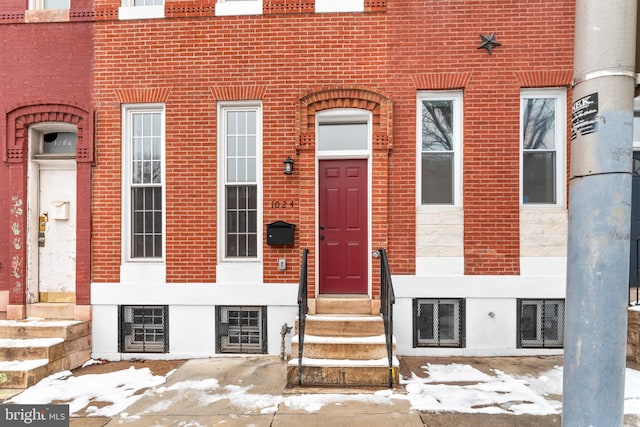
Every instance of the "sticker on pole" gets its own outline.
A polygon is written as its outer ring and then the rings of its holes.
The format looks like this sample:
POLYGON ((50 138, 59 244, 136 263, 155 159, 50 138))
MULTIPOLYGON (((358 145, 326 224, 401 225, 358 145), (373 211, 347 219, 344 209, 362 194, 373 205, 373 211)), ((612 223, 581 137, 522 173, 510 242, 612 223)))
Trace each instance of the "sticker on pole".
POLYGON ((578 133, 582 136, 597 132, 598 128, 597 118, 598 110, 598 93, 593 93, 576 100, 572 105, 572 122, 571 141, 578 137, 578 133))

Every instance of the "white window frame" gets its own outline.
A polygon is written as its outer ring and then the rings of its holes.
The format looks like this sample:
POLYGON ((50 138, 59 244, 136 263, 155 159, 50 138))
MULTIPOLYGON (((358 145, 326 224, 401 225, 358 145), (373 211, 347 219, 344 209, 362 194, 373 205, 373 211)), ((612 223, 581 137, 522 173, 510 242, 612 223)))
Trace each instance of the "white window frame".
POLYGON ((315 0, 315 13, 350 12, 364 12, 364 0, 315 0))
POLYGON ((261 15, 263 12, 263 0, 217 0, 215 8, 215 16, 252 15, 261 15))
POLYGON ((221 102, 217 104, 218 130, 217 136, 218 158, 218 240, 218 259, 224 262, 254 262, 262 260, 263 218, 263 194, 262 171, 263 167, 262 160, 262 103, 258 101, 232 101, 228 102, 221 102), (255 257, 227 257, 226 252, 227 237, 226 216, 227 211, 226 202, 227 149, 226 144, 227 126, 226 113, 232 111, 254 111, 256 115, 256 182, 257 200, 256 225, 257 253, 255 257))
POLYGON ((416 112, 416 157, 416 201, 418 207, 461 207, 463 202, 462 192, 463 186, 463 175, 462 171, 463 163, 463 98, 464 94, 462 90, 454 91, 420 91, 417 93, 416 112), (440 204, 434 203, 422 204, 422 101, 452 101, 453 114, 452 129, 453 133, 452 140, 454 160, 453 165, 453 203, 444 203, 440 204))
POLYGON ((59 9, 45 8, 45 0, 29 0, 28 6, 29 10, 66 10, 70 9, 70 6, 71 0, 68 0, 69 4, 69 6, 65 8, 61 9, 59 9))
POLYGON ((162 5, 134 6, 134 0, 122 0, 122 4, 119 8, 118 13, 118 17, 120 20, 145 19, 164 18, 165 14, 165 0, 162 5))
POLYGON ((565 207, 566 194, 566 147, 567 141, 566 122, 567 118, 566 109, 566 105, 567 93, 565 88, 539 88, 535 89, 522 89, 520 100, 520 118, 519 122, 520 134, 519 142, 520 162, 520 194, 519 198, 521 206, 532 207, 565 207), (537 99, 555 99, 556 114, 555 121, 555 151, 556 155, 555 166, 555 202, 541 203, 528 202, 526 204, 523 199, 524 179, 524 153, 523 140, 524 136, 523 125, 524 115, 526 103, 525 100, 534 98, 537 99))
POLYGON ((354 108, 336 108, 318 112, 316 116, 316 127, 317 155, 318 159, 362 158, 368 158, 371 156, 372 144, 372 127, 371 125, 372 117, 371 111, 354 108), (367 138, 366 145, 355 149, 333 150, 327 150, 320 139, 319 131, 320 125, 331 125, 333 124, 361 124, 367 126, 367 138))
POLYGON ((122 230, 122 253, 123 263, 164 263, 166 253, 166 134, 165 104, 128 104, 122 106, 122 230), (132 115, 138 113, 161 113, 161 175, 160 179, 162 210, 162 257, 133 257, 132 250, 132 235, 133 229, 132 225, 131 204, 131 164, 133 157, 131 140, 132 130, 132 115))

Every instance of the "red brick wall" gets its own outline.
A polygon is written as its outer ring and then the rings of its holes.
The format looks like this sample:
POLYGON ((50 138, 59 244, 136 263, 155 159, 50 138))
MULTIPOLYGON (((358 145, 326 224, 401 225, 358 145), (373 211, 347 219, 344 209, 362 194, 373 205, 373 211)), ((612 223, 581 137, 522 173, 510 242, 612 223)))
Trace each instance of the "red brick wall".
MULTIPOLYGON (((9 211, 13 204, 12 197, 16 196, 26 205, 26 167, 28 159, 25 130, 15 130, 16 111, 21 111, 25 114, 38 114, 20 120, 30 125, 54 117, 67 121, 72 116, 44 115, 39 113, 55 113, 79 109, 86 113, 88 146, 92 145, 91 87, 92 83, 92 24, 84 22, 30 24, 16 23, 14 18, 24 12, 26 1, 0 2, 0 57, 2 61, 0 68, 0 138, 0 180, 2 187, 0 194, 0 289, 13 289, 17 283, 24 287, 26 272, 26 215, 16 216, 9 211), (21 231, 22 243, 17 250, 13 243, 12 225, 17 219, 21 231), (7 160, 7 147, 20 153, 20 160, 14 159, 11 173, 7 160), (20 261, 19 277, 15 277, 11 264, 14 255, 20 261), (19 147, 15 145, 17 140, 22 141, 19 147)), ((89 302, 89 214, 79 217, 78 229, 85 233, 84 237, 78 239, 78 303, 83 304, 89 302)), ((90 212, 89 190, 91 171, 79 167, 84 175, 78 186, 80 203, 84 203, 83 212, 90 212)), ((17 290, 11 294, 11 302, 20 303, 24 298, 24 292, 17 290)))
POLYGON ((412 272, 412 234, 415 221, 412 208, 415 201, 415 190, 407 183, 415 172, 415 90, 459 88, 464 90, 464 113, 463 160, 465 236, 464 240, 465 274, 519 274, 519 89, 531 83, 542 86, 568 86, 572 70, 574 2, 562 0, 552 1, 474 1, 440 2, 415 0, 388 2, 389 18, 400 24, 392 28, 393 97, 395 114, 392 168, 404 163, 404 170, 393 169, 391 180, 392 207, 390 211, 390 258, 407 260, 393 271, 412 272), (494 33, 501 44, 490 56, 486 49, 477 49, 481 42, 480 34, 488 35, 494 33), (430 79, 411 78, 424 73, 468 73, 468 80, 452 78, 430 79), (533 82, 522 81, 516 77, 523 72, 531 72, 539 77, 533 82))
POLYGON ((313 157, 300 148, 298 113, 301 98, 322 88, 358 87, 387 96, 394 106, 390 127, 391 152, 373 175, 378 182, 389 181, 388 190, 375 196, 374 209, 385 205, 387 219, 373 224, 388 235, 375 238, 388 247, 393 274, 414 274, 415 268, 416 90, 464 88, 464 160, 465 270, 467 274, 519 274, 519 92, 527 83, 521 73, 533 72, 541 85, 568 85, 567 78, 555 79, 539 73, 564 76, 572 71, 573 3, 567 0, 543 1, 471 1, 449 2, 410 0, 366 3, 374 12, 347 14, 282 13, 299 11, 274 0, 265 2, 264 16, 213 17, 213 1, 167 1, 167 19, 117 22, 118 0, 96 0, 96 107, 98 111, 98 164, 94 174, 93 279, 106 282, 119 280, 120 253, 121 143, 120 102, 149 100, 167 103, 167 275, 170 282, 214 282, 216 260, 216 100, 259 98, 263 104, 264 225, 279 219, 296 224, 296 248, 264 247, 265 282, 297 282, 300 242, 314 242, 314 223, 313 157), (480 35, 494 33, 501 44, 491 55, 479 47, 480 35), (292 155, 297 167, 293 176, 282 175, 282 159, 292 155), (294 208, 274 209, 270 203, 279 200, 294 201, 294 208), (276 270, 278 257, 289 260, 286 273, 276 270))
MULTIPOLYGON (((296 152, 298 131, 294 128, 301 97, 321 87, 357 86, 375 88, 384 87, 384 45, 376 41, 377 35, 385 32, 384 14, 324 15, 298 14, 289 16, 277 15, 180 20, 169 19, 134 22, 100 21, 96 29, 96 103, 98 110, 98 163, 94 176, 94 281, 117 281, 119 277, 120 253, 120 149, 121 129, 120 106, 115 89, 168 88, 167 103, 167 279, 173 282, 215 282, 216 248, 216 100, 247 99, 240 89, 248 86, 265 88, 255 96, 261 97, 263 108, 263 131, 264 225, 279 219, 297 224, 296 243, 304 234, 316 231, 300 227, 314 212, 300 203, 302 163, 296 152), (282 174, 283 161, 288 155, 296 160, 296 172, 292 177, 282 174), (272 201, 293 201, 294 208, 272 208, 272 201), (176 50, 183 53, 181 58, 171 57, 176 50)), ((301 247, 277 248, 264 245, 265 282, 297 282, 301 247), (288 269, 284 272, 277 271, 277 258, 288 259, 288 269)))

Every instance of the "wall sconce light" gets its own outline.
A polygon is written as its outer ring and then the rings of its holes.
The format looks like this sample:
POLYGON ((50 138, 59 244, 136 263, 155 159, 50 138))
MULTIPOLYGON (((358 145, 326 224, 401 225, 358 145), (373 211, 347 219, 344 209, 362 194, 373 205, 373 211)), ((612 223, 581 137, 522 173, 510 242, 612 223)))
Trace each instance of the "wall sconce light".
POLYGON ((293 174, 294 160, 290 157, 289 156, 283 161, 284 165, 284 174, 287 175, 291 175, 293 174))

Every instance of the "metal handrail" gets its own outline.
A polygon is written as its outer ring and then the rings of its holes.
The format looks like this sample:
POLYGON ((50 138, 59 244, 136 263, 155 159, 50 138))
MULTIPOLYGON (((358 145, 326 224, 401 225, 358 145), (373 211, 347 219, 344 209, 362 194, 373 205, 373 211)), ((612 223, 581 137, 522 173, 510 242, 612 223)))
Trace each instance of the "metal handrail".
POLYGON ((306 316, 308 312, 308 286, 307 265, 308 249, 303 249, 300 273, 298 296, 298 385, 302 386, 302 364, 305 328, 306 324, 306 316))
POLYGON ((381 300, 381 306, 380 310, 383 320, 387 350, 387 354, 389 366, 389 387, 393 387, 395 378, 393 364, 393 305, 395 302, 395 296, 389 266, 386 250, 382 248, 376 251, 380 259, 381 300))

